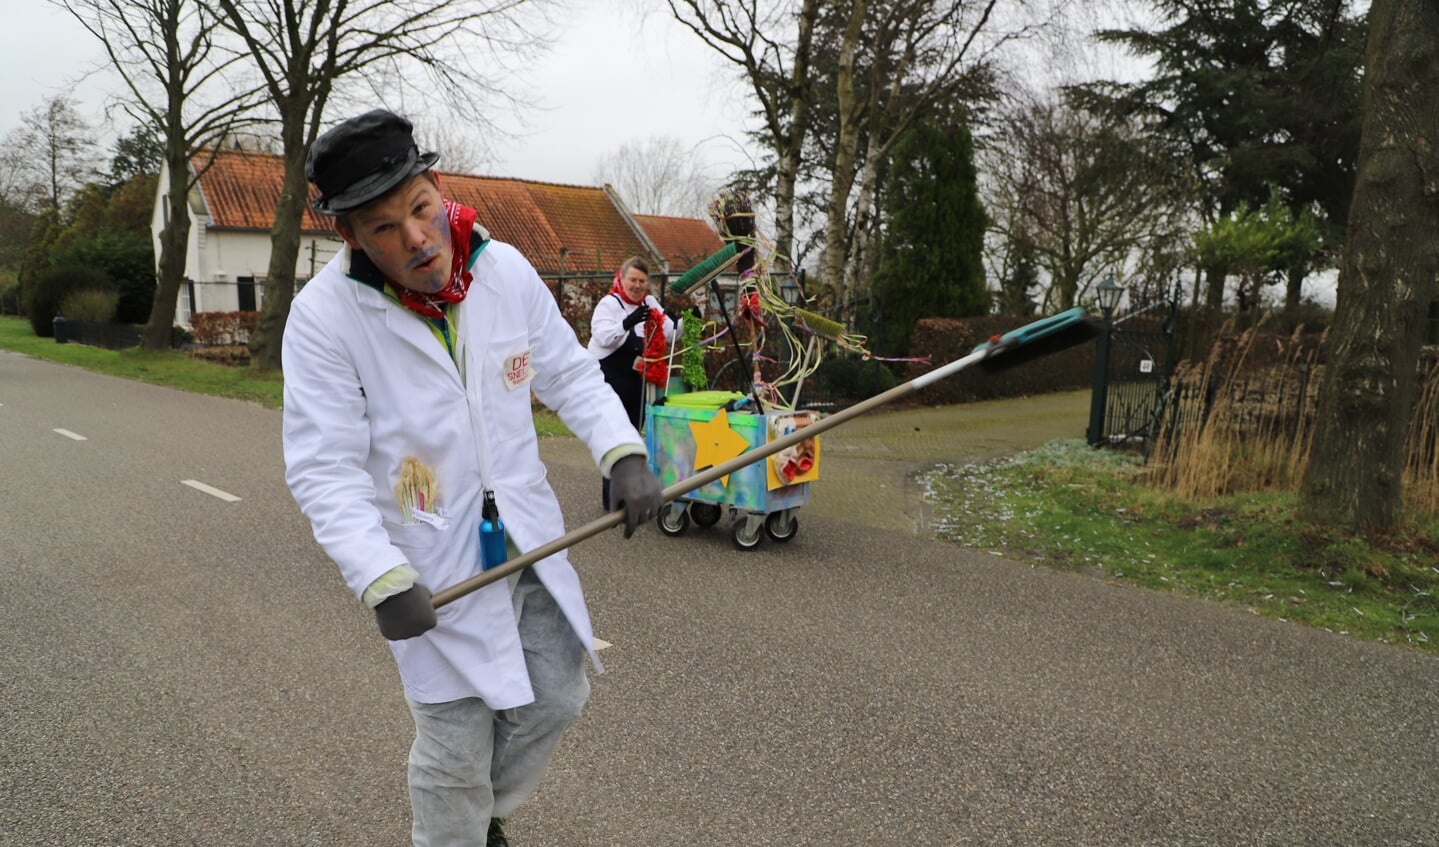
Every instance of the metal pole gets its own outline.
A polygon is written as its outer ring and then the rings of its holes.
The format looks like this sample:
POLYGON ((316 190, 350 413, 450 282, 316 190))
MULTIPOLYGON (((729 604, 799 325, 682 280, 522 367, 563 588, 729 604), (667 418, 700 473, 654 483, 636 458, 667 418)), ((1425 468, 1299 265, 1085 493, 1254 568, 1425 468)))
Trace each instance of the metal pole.
MULTIPOLYGON (((782 450, 825 432, 873 409, 925 387, 981 360, 990 353, 989 349, 979 349, 964 357, 863 401, 766 444, 752 448, 736 458, 700 472, 663 490, 662 500, 667 503, 782 450)), ((486 585, 504 578, 544 558, 624 522, 624 510, 615 510, 558 538, 495 567, 434 593, 431 602, 438 609, 486 585)))
MULTIPOLYGON (((717 279, 713 278, 709 281, 711 289, 718 302, 722 317, 726 326, 737 357, 748 381, 750 386, 750 395, 755 404, 755 411, 763 413, 764 409, 763 405, 758 395, 754 380, 754 373, 751 362, 737 336, 737 329, 731 321, 725 302, 724 294, 718 285, 717 279)), ((737 281, 735 290, 736 294, 736 307, 737 313, 742 315, 741 288, 737 281)))
POLYGON ((1101 446, 1106 440, 1105 423, 1108 383, 1108 361, 1112 329, 1111 312, 1106 309, 1103 313, 1103 328, 1096 341, 1095 360, 1089 423, 1086 438, 1089 446, 1101 446))

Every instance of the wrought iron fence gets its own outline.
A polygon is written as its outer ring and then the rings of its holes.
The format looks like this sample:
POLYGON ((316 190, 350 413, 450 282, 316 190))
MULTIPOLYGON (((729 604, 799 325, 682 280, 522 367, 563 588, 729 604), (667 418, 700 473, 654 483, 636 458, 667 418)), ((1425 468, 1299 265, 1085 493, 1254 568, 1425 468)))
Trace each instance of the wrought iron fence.
POLYGON ((1105 392, 1105 406, 1099 442, 1147 447, 1157 435, 1167 405, 1171 400, 1171 379, 1176 365, 1175 332, 1178 310, 1175 300, 1157 300, 1132 309, 1112 324, 1107 364, 1108 384, 1102 387, 1105 392))

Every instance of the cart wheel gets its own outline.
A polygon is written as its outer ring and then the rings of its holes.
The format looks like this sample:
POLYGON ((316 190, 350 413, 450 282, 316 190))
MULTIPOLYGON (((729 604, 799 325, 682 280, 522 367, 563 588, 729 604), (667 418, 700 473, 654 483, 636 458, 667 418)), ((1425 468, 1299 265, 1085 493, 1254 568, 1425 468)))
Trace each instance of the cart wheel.
POLYGON ((797 534, 798 526, 798 520, 789 509, 772 513, 767 516, 764 526, 765 531, 769 538, 777 542, 788 542, 797 534))
POLYGON ((732 532, 732 538, 736 547, 742 550, 752 550, 759 545, 761 538, 761 522, 747 517, 741 517, 734 521, 732 532))
POLYGON ((683 534, 689 526, 690 520, 687 510, 682 506, 675 506, 662 509, 657 519, 658 528, 665 535, 673 537, 683 534))
POLYGON ((722 516, 722 509, 718 504, 696 502, 690 505, 689 510, 694 523, 701 527, 710 527, 718 523, 722 516))

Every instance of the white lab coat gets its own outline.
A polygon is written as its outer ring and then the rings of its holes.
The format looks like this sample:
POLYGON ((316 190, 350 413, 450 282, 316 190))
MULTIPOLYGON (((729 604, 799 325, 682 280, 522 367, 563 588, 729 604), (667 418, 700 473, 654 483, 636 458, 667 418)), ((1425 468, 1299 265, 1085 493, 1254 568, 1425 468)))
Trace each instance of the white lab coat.
MULTIPOLYGON (((474 261, 471 291, 456 309, 455 341, 464 376, 424 320, 374 288, 346 276, 352 258, 344 248, 295 298, 284 335, 284 448, 288 484, 320 543, 358 597, 377 576, 408 562, 433 591, 476 574, 482 489, 492 488, 511 540, 522 552, 564 534, 562 515, 540 459, 531 412, 530 389, 589 447, 597 465, 606 452, 621 444, 643 444, 593 358, 583 349, 530 264, 511 245, 491 241, 474 261), (404 524, 394 490, 403 461, 410 455, 434 471, 437 482, 435 520, 404 524), (518 358, 528 352, 529 384, 516 384, 526 375, 518 358)), ((390 643, 408 698, 433 704, 478 695, 493 709, 513 708, 533 701, 506 580, 500 580, 438 610, 438 626, 421 637, 390 643)), ((562 552, 533 566, 594 660, 591 626, 577 575, 562 552)))

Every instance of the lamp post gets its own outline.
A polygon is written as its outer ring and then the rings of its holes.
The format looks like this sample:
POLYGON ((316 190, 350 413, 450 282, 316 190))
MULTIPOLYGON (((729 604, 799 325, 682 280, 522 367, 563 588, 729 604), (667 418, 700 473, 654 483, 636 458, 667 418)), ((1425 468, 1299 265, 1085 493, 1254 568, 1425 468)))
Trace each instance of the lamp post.
POLYGON ((1096 293, 1103 320, 1103 329, 1096 342, 1094 375, 1092 385, 1090 417, 1086 440, 1092 446, 1101 446, 1106 440, 1104 429, 1108 383, 1108 364, 1112 326, 1112 317, 1125 288, 1116 284, 1112 272, 1097 286, 1096 293))

